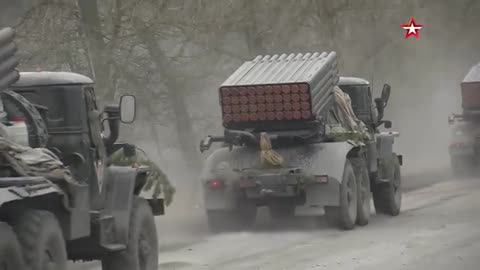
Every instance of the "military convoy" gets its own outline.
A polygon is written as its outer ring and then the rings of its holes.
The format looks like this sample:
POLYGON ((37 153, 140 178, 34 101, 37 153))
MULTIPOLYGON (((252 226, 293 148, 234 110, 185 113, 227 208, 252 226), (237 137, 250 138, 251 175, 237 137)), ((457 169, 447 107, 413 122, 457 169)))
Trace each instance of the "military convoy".
POLYGON ((208 155, 201 176, 207 218, 211 230, 215 232, 249 227, 254 224, 258 206, 268 206, 273 220, 289 218, 295 215, 298 207, 323 209, 329 223, 346 230, 353 229, 356 224, 362 226, 369 222, 372 196, 376 212, 394 216, 399 214, 401 206, 401 173, 402 157, 393 151, 394 138, 399 136, 399 132, 380 132, 379 127, 391 128, 391 122, 383 120, 383 113, 390 97, 390 85, 384 85, 381 97, 373 99, 369 82, 361 78, 339 77, 335 52, 261 56, 243 64, 220 86, 218 91, 224 129, 224 136, 207 136, 200 144, 200 151, 208 151, 214 142, 221 142, 221 146, 208 155))
POLYGON ((452 127, 451 141, 449 147, 449 152, 451 160, 451 167, 455 176, 461 177, 471 175, 479 165, 480 159, 480 63, 471 68, 460 85, 462 106, 463 112, 460 114, 454 114, 450 115, 448 121, 452 127))
MULTIPOLYGON (((315 209, 323 209, 329 222, 347 230, 368 224, 372 196, 376 212, 394 216, 399 215, 401 204, 401 174, 402 156, 392 151, 397 132, 380 132, 379 127, 391 128, 391 122, 383 120, 383 113, 390 97, 390 86, 385 84, 381 97, 373 100, 370 83, 362 78, 338 77, 336 52, 324 53, 260 56, 243 64, 219 87, 219 95, 225 136, 207 136, 200 144, 201 152, 208 150, 215 141, 223 144, 209 155, 201 177, 209 226, 214 231, 254 225, 258 206, 268 206, 274 219, 292 218, 299 206, 315 209)), ((109 156, 125 145, 117 142, 120 123, 132 123, 135 118, 135 96, 123 95, 119 104, 98 108, 93 81, 84 75, 66 72, 17 72, 16 47, 13 41, 14 31, 9 28, 0 30, 0 119, 2 117, 0 145, 0 265, 5 269, 65 269, 67 260, 101 260, 103 270, 137 269, 148 270, 158 269, 158 248, 154 215, 164 215, 164 200, 148 197, 142 191, 149 171, 147 167, 119 167, 110 165, 109 156)))
POLYGON ((29 72, 19 73, 15 70, 17 63, 15 57, 14 30, 8 28, 0 30, 0 89, 4 113, 2 121, 3 133, 0 139, 0 238, 0 267, 8 270, 31 269, 66 269, 67 260, 101 260, 103 270, 137 269, 148 270, 158 269, 158 246, 154 216, 164 214, 164 200, 145 197, 141 193, 148 171, 146 167, 135 168, 109 166, 109 155, 123 146, 117 142, 120 123, 132 123, 135 118, 135 96, 122 95, 119 105, 106 106, 102 111, 97 105, 94 83, 90 78, 79 74, 63 72, 29 72), (29 145, 20 145, 13 142, 16 135, 9 134, 8 127, 13 119, 26 122, 29 145), (108 129, 104 129, 104 123, 108 123, 108 129))

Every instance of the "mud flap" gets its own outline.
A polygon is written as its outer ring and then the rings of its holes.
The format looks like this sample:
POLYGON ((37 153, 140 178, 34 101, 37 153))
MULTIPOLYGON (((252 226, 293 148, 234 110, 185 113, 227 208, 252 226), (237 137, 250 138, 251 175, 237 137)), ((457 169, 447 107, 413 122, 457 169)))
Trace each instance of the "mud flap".
POLYGON ((338 180, 331 178, 328 183, 324 184, 310 184, 305 187, 306 197, 305 207, 312 207, 335 206, 339 206, 339 201, 340 183, 338 180))
POLYGON ((232 187, 226 186, 224 189, 212 190, 207 187, 204 188, 204 196, 205 208, 209 210, 219 210, 236 209, 236 199, 237 195, 233 191, 232 187))

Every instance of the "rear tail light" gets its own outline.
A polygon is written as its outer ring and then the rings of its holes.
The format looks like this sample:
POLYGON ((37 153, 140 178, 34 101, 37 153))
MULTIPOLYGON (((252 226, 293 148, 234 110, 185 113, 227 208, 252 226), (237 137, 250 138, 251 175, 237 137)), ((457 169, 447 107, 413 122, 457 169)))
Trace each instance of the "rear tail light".
POLYGON ((329 179, 327 175, 315 175, 314 180, 315 183, 328 183, 329 179))
POLYGON ((223 188, 224 186, 224 182, 221 180, 213 179, 215 180, 211 180, 208 182, 208 186, 212 189, 216 189, 223 188))
POLYGON ((451 149, 456 149, 454 148, 460 149, 458 148, 463 148, 465 147, 465 143, 463 142, 454 142, 450 144, 449 147, 451 149))
POLYGON ((25 122, 25 118, 24 117, 20 117, 16 116, 18 117, 12 117, 11 122, 25 122))
POLYGON ((223 117, 224 123, 237 122, 276 121, 297 121, 301 120, 305 121, 315 119, 312 110, 312 106, 310 88, 307 83, 300 83, 296 84, 266 85, 253 86, 231 87, 224 87, 220 88, 220 103, 222 107, 223 117))

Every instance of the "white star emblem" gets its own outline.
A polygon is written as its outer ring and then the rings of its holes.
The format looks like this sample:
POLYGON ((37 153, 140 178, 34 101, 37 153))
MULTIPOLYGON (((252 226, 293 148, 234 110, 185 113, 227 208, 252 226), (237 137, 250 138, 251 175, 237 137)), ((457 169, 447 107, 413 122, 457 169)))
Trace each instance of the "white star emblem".
POLYGON ((416 24, 414 18, 412 17, 409 23, 410 24, 405 24, 401 25, 403 29, 407 30, 405 38, 407 39, 408 38, 412 35, 416 37, 417 38, 419 38, 419 30, 423 28, 423 25, 419 24, 416 24))

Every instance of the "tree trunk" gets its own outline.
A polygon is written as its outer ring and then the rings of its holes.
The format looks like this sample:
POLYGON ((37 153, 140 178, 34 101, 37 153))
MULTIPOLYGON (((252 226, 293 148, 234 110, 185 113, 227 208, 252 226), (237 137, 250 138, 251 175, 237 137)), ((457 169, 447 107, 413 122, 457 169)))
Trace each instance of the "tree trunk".
POLYGON ((111 86, 109 81, 110 75, 109 53, 103 37, 97 0, 76 0, 80 11, 83 26, 87 42, 92 68, 93 66, 93 75, 98 91, 97 93, 102 93, 102 101, 110 101, 113 97, 111 86))
POLYGON ((191 120, 182 95, 182 91, 185 87, 185 83, 180 78, 182 74, 170 61, 158 45, 154 36, 143 28, 137 27, 138 34, 145 44, 153 61, 155 64, 157 72, 162 75, 164 82, 167 87, 167 96, 172 107, 175 118, 175 126, 178 136, 179 145, 186 164, 190 171, 188 172, 196 174, 201 169, 201 161, 198 152, 196 151, 197 147, 193 133, 191 120))

